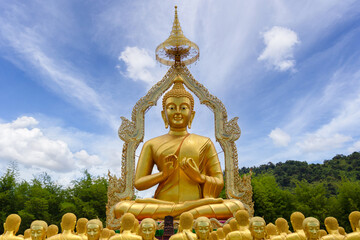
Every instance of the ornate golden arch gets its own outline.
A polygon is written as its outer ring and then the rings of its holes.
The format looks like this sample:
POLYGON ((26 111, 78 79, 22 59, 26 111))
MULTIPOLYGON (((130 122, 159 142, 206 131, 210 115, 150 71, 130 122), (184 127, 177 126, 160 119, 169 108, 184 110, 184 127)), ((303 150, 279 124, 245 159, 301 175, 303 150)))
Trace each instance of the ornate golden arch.
POLYGON ((228 121, 226 108, 218 98, 210 94, 208 90, 200 83, 196 81, 188 69, 184 64, 174 64, 168 71, 161 81, 160 81, 151 88, 146 95, 139 100, 134 107, 132 112, 131 121, 121 116, 122 122, 118 132, 119 136, 124 142, 122 154, 121 169, 121 176, 119 179, 109 173, 108 201, 107 208, 107 228, 118 229, 120 222, 115 218, 113 208, 118 201, 133 199, 134 194, 135 156, 136 150, 144 137, 144 121, 146 111, 157 103, 158 99, 170 88, 177 75, 181 76, 187 88, 197 96, 201 104, 205 104, 214 114, 215 126, 215 136, 216 140, 220 145, 224 153, 225 165, 225 185, 227 197, 238 199, 243 202, 245 206, 249 211, 252 216, 253 212, 252 192, 251 183, 251 175, 247 175, 241 178, 238 172, 238 156, 235 142, 240 136, 241 132, 237 122, 238 118, 236 117, 228 121))

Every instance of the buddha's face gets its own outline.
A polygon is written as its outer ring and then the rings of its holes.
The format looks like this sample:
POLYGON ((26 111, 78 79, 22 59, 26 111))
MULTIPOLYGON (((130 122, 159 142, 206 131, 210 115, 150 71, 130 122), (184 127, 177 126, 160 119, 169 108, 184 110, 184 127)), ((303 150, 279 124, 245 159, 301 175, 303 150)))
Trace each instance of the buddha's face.
POLYGON ((264 222, 256 221, 255 220, 252 224, 251 228, 251 232, 255 240, 256 239, 263 239, 265 236, 265 226, 264 222))
POLYGON ((150 240, 154 239, 155 234, 156 230, 154 225, 152 223, 146 222, 144 223, 142 223, 140 227, 140 234, 144 240, 150 240))
POLYGON ((171 129, 183 129, 190 125, 194 116, 195 112, 191 110, 191 102, 189 98, 185 97, 170 97, 166 100, 165 104, 165 108, 162 113, 164 121, 169 125, 171 129))
POLYGON ((210 226, 209 222, 203 221, 201 221, 197 223, 195 230, 197 235, 200 240, 205 240, 209 239, 210 233, 210 226))
POLYGON ((31 239, 34 240, 41 240, 45 239, 46 232, 45 231, 44 227, 39 225, 33 225, 31 228, 31 239))
POLYGON ((100 236, 101 232, 99 225, 95 224, 91 224, 93 223, 87 225, 87 232, 88 240, 98 240, 100 236))
POLYGON ((305 232, 309 239, 318 239, 319 237, 319 232, 320 228, 319 224, 315 221, 311 221, 309 222, 308 222, 305 228, 305 232))

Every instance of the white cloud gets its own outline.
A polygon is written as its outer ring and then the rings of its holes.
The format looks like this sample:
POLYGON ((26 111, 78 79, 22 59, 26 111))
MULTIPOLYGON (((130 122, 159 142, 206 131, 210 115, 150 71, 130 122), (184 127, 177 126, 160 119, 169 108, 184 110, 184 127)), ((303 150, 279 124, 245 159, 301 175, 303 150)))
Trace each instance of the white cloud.
POLYGON ((335 149, 341 148, 346 143, 352 140, 352 136, 347 136, 340 134, 335 134, 331 136, 326 136, 318 134, 309 134, 304 141, 300 142, 297 143, 297 147, 298 145, 302 151, 307 152, 316 152, 329 151, 335 149))
MULTIPOLYGON (((141 49, 137 47, 126 47, 124 51, 119 55, 119 60, 123 61, 126 65, 126 70, 125 75, 135 81, 142 81, 148 84, 152 84, 160 79, 156 79, 152 72, 154 72, 155 66, 156 68, 156 63, 154 59, 154 56, 150 56, 149 52, 145 49, 141 49)), ((120 68, 120 66, 117 67, 120 68)))
POLYGON ((291 137, 285 132, 279 128, 275 128, 277 129, 272 130, 270 134, 268 136, 272 139, 274 144, 277 146, 284 146, 282 147, 288 146, 289 142, 291 141, 291 137))
POLYGON ((99 165, 101 162, 98 156, 88 154, 85 150, 81 150, 78 152, 72 152, 66 142, 56 139, 52 139, 45 135, 43 131, 39 128, 35 127, 39 122, 33 117, 22 116, 10 123, 4 123, 0 124, 0 158, 7 160, 14 161, 29 167, 37 167, 51 170, 64 172, 73 170, 73 168, 80 168, 88 166, 99 165))
POLYGON ((277 70, 281 71, 285 71, 294 68, 295 64, 295 60, 293 58, 293 50, 294 46, 300 42, 296 33, 296 32, 284 27, 275 26, 263 34, 264 42, 266 46, 262 53, 258 58, 259 61, 265 61, 277 70))
POLYGON ((360 149, 360 141, 356 141, 358 142, 355 142, 352 146, 348 148, 348 152, 350 153, 354 153, 352 152, 358 151, 359 153, 360 149))

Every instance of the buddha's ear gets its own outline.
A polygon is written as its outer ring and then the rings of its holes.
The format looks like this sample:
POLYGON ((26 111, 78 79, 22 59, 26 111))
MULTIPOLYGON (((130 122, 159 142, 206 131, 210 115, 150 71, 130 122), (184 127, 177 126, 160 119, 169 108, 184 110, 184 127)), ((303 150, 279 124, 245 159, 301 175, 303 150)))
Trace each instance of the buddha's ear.
POLYGON ((165 125, 166 130, 168 127, 168 123, 167 118, 165 112, 166 111, 161 111, 161 115, 165 125))
POLYGON ((188 128, 191 129, 191 125, 195 115, 195 111, 192 111, 188 124, 188 128))

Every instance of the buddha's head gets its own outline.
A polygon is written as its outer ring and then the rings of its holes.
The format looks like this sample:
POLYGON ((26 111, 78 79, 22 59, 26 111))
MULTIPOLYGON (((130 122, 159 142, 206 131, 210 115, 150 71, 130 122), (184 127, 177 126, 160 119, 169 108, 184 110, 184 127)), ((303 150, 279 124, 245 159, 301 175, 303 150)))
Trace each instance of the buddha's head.
POLYGON ((34 240, 44 240, 46 237, 47 230, 48 226, 46 222, 41 220, 36 220, 32 222, 30 226, 31 232, 31 239, 34 240))
POLYGON ((48 228, 46 237, 49 238, 55 235, 57 235, 59 230, 57 225, 52 224, 52 226, 51 224, 48 228))
POLYGON ((210 220, 206 217, 200 217, 195 220, 195 231, 197 236, 199 240, 205 240, 209 239, 210 235, 212 228, 211 230, 211 225, 210 220))
POLYGON ((266 224, 264 219, 260 217, 254 217, 250 219, 249 226, 251 233, 253 237, 253 239, 264 239, 265 237, 265 228, 266 224))
POLYGON ((279 235, 278 234, 276 227, 273 223, 270 223, 266 225, 265 230, 267 238, 268 239, 270 239, 271 236, 279 235))
POLYGON ((338 231, 339 225, 337 219, 333 217, 327 217, 324 222, 326 229, 329 234, 338 233, 338 231))
POLYGON ((67 213, 63 215, 62 220, 60 226, 61 224, 62 231, 74 231, 76 223, 77 218, 76 218, 75 214, 71 213, 67 213))
POLYGON ((359 231, 359 227, 360 213, 359 211, 354 211, 349 214, 349 221, 352 228, 353 233, 354 232, 359 231))
POLYGON ((319 220, 313 217, 307 217, 303 222, 303 229, 308 240, 309 239, 319 239, 319 236, 320 224, 319 220))
POLYGON ((19 229, 21 222, 21 217, 17 214, 10 214, 6 219, 5 223, 4 224, 4 230, 11 232, 13 232, 15 235, 19 229))
POLYGON ((143 240, 153 240, 155 236, 156 230, 156 223, 154 219, 150 218, 146 218, 142 220, 140 226, 139 233, 143 240))
POLYGON ((179 227, 183 230, 191 230, 193 225, 193 215, 189 212, 185 212, 180 215, 179 223, 179 227))
POLYGON ((247 210, 238 210, 235 214, 235 216, 234 216, 238 224, 243 227, 249 225, 249 214, 247 210))
POLYGON ((277 231, 280 233, 287 233, 285 234, 289 233, 289 226, 287 220, 283 218, 277 218, 275 222, 276 228, 277 226, 277 231))
POLYGON ((88 221, 88 219, 86 218, 80 218, 77 222, 76 226, 76 230, 78 234, 85 234, 86 232, 86 225, 88 221))
POLYGON ((126 213, 122 216, 121 221, 121 227, 120 232, 127 231, 131 231, 134 225, 135 219, 136 219, 134 215, 131 213, 126 213))
POLYGON ((290 217, 290 219, 292 226, 294 230, 294 231, 301 230, 302 230, 303 227, 302 226, 303 222, 305 218, 305 216, 300 212, 293 212, 290 217))
POLYGON ((195 115, 194 106, 194 99, 192 95, 185 89, 182 78, 179 76, 174 79, 174 83, 173 88, 164 95, 162 105, 163 106, 162 117, 167 129, 170 125, 170 130, 183 130, 187 128, 191 128, 191 124, 195 115))
POLYGON ((103 230, 101 232, 99 239, 104 240, 106 240, 110 238, 111 233, 110 229, 106 228, 103 228, 103 230))
POLYGON ((103 225, 101 221, 98 219, 91 219, 93 220, 89 220, 86 225, 86 231, 88 238, 88 240, 98 240, 100 237, 101 233, 103 229, 103 225))

